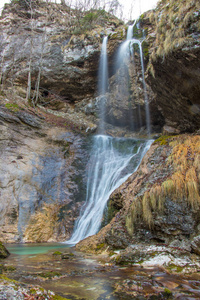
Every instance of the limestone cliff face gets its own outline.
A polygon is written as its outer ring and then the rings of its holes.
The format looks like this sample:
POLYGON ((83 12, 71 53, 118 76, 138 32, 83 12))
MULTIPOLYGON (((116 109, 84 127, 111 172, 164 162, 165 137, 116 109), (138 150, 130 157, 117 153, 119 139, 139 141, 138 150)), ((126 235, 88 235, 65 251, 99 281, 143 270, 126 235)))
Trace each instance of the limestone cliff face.
POLYGON ((200 6, 199 1, 161 1, 155 11, 152 11, 149 15, 150 20, 146 21, 146 26, 149 26, 149 32, 148 39, 150 46, 150 62, 148 68, 148 75, 147 80, 153 91, 155 93, 157 105, 165 119, 165 131, 177 133, 182 132, 192 132, 199 129, 200 123, 200 75, 199 71, 200 65, 199 59, 200 51, 200 6))
MULTIPOLYGON (((50 126, 46 123, 45 117, 40 113, 36 115, 33 112, 21 109, 16 105, 8 103, 8 105, 1 105, 0 118, 0 199, 1 227, 0 238, 5 242, 43 241, 54 240, 65 240, 70 234, 73 227, 74 218, 78 216, 80 201, 84 200, 84 193, 81 188, 84 186, 84 177, 85 161, 87 157, 82 148, 84 139, 64 127, 50 126), (81 180, 82 185, 78 184, 81 180)), ((56 118, 53 116, 55 122, 56 118)))

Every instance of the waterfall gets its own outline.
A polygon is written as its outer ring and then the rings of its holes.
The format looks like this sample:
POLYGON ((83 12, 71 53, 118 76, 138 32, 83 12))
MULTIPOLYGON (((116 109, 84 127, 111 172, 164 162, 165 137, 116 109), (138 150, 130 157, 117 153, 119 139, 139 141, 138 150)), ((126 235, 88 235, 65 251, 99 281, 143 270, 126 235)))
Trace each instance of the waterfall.
MULTIPOLYGON (((99 128, 100 134, 93 137, 93 145, 91 150, 90 159, 88 163, 86 199, 82 208, 78 219, 76 220, 72 237, 66 243, 73 245, 77 243, 81 240, 98 232, 101 226, 103 215, 107 206, 107 202, 112 192, 122 184, 132 173, 136 171, 144 155, 150 147, 152 140, 125 139, 126 138, 115 138, 105 135, 105 108, 106 94, 108 90, 108 73, 107 50, 107 37, 104 37, 102 45, 99 66, 99 70, 98 93, 101 99, 101 103, 99 128)), ((126 53, 129 60, 131 52, 126 50, 136 41, 133 38, 133 24, 129 29, 127 35, 127 40, 122 45, 118 57, 121 59, 126 53)), ((143 60, 143 58, 141 54, 141 64, 143 60)), ((137 41, 138 45, 141 45, 139 41, 137 41)), ((144 72, 144 64, 142 68, 144 72)))
POLYGON ((105 107, 106 97, 106 93, 108 89, 108 68, 107 49, 107 44, 108 38, 107 36, 103 38, 103 41, 101 51, 99 66, 98 81, 98 95, 100 95, 100 102, 101 100, 100 107, 100 118, 99 127, 99 131, 100 133, 104 133, 105 132, 105 128, 104 124, 105 120, 105 107))
POLYGON ((142 72, 143 87, 144 91, 145 110, 146 116, 146 120, 147 132, 149 136, 151 131, 150 124, 150 117, 149 106, 147 90, 146 85, 144 74, 144 62, 143 58, 142 43, 141 41, 133 38, 131 41, 131 45, 136 44, 139 46, 140 56, 142 72))
POLYGON ((104 211, 106 207, 108 199, 112 192, 122 184, 133 172, 137 170, 142 158, 151 145, 152 141, 139 140, 133 139, 115 138, 103 135, 94 136, 93 146, 91 151, 91 155, 89 163, 87 187, 87 194, 85 203, 82 208, 80 216, 76 222, 74 229, 74 232, 71 238, 67 243, 72 244, 76 244, 81 240, 98 232, 100 228, 104 211))
MULTIPOLYGON (((118 74, 119 78, 118 82, 119 86, 121 84, 120 79, 120 68, 122 69, 123 67, 128 65, 129 63, 130 65, 130 59, 132 59, 133 68, 135 72, 134 51, 133 47, 135 43, 136 44, 138 45, 140 54, 140 59, 142 75, 143 86, 144 96, 145 109, 146 121, 146 126, 148 135, 150 135, 151 131, 150 122, 150 115, 149 108, 148 97, 145 79, 144 72, 144 63, 142 47, 142 41, 133 37, 133 29, 136 23, 136 21, 133 25, 129 25, 127 31, 127 35, 126 39, 121 45, 118 52, 117 59, 117 66, 119 69, 118 74)), ((139 120, 139 124, 141 127, 141 120, 140 105, 139 108, 139 112, 138 110, 139 120)), ((129 80, 129 78, 126 79, 129 80)))
POLYGON ((134 23, 133 25, 129 25, 128 27, 126 40, 131 40, 133 37, 133 31, 134 23))

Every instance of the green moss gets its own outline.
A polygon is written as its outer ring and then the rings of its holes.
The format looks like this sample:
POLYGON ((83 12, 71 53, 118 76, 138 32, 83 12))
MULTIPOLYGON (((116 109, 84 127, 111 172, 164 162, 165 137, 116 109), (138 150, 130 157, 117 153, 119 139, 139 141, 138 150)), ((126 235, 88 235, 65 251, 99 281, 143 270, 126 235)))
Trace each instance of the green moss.
POLYGON ((8 251, 2 243, 1 241, 0 243, 0 258, 6 258, 9 254, 9 252, 8 251))
POLYGON ((161 145, 165 145, 169 144, 170 141, 168 141, 174 137, 175 136, 168 136, 164 135, 166 136, 162 136, 155 140, 154 143, 155 144, 159 143, 161 145))
POLYGON ((112 219, 118 211, 112 204, 111 201, 108 205, 108 207, 106 217, 106 223, 108 224, 112 219))
POLYGON ((174 264, 171 264, 167 266, 167 270, 170 271, 178 273, 181 273, 182 272, 184 268, 180 266, 178 266, 174 264))
POLYGON ((114 260, 116 264, 121 265, 127 265, 132 262, 129 262, 131 261, 126 260, 125 261, 121 255, 118 255, 117 258, 116 256, 114 260))
POLYGON ((54 271, 48 271, 48 272, 37 274, 41 277, 51 279, 56 276, 60 276, 62 275, 58 272, 54 271))
POLYGON ((56 251, 52 254, 55 255, 61 255, 63 254, 59 251, 56 251))
POLYGON ((6 103, 5 106, 6 108, 15 112, 19 111, 19 106, 17 104, 13 103, 6 103))
POLYGON ((105 244, 103 243, 99 244, 98 244, 96 248, 98 250, 102 249, 103 248, 105 244))
POLYGON ((5 280, 9 282, 16 283, 17 283, 17 281, 12 279, 10 279, 4 275, 0 275, 0 280, 5 280))
POLYGON ((172 293, 169 289, 165 288, 164 291, 164 293, 169 295, 170 294, 171 296, 172 293))
POLYGON ((15 271, 16 269, 16 267, 12 266, 6 266, 5 269, 6 267, 6 271, 11 272, 15 271))
POLYGON ((173 295, 171 291, 172 290, 170 290, 167 288, 165 288, 163 293, 162 293, 165 299, 173 299, 173 295))
POLYGON ((65 259, 69 259, 74 257, 75 255, 72 253, 66 253, 61 255, 63 256, 60 258, 65 259))
POLYGON ((36 294, 36 290, 33 288, 31 289, 30 290, 31 295, 32 294, 36 294))
POLYGON ((118 30, 120 31, 116 31, 116 32, 109 35, 109 39, 112 40, 123 40, 124 38, 124 36, 123 29, 118 30))
POLYGON ((51 297, 55 300, 69 300, 69 299, 62 297, 58 295, 55 295, 51 297))
POLYGON ((147 42, 145 40, 142 44, 143 54, 146 59, 149 55, 149 47, 148 49, 149 46, 147 42))
POLYGON ((141 14, 139 18, 139 20, 143 20, 144 18, 144 14, 141 14))

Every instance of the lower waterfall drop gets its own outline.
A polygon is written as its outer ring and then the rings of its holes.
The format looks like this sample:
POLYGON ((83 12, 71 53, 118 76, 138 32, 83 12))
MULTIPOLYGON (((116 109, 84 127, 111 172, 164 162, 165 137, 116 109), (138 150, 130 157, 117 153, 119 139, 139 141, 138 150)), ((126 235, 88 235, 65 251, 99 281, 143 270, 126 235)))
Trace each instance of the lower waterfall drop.
POLYGON ((72 244, 72 245, 89 236, 96 234, 100 229, 104 212, 106 208, 109 197, 113 191, 117 188, 135 171, 136 171, 144 155, 149 148, 152 142, 151 140, 139 140, 120 138, 115 138, 104 135, 95 135, 89 163, 86 200, 81 210, 80 216, 76 221, 73 234, 70 240, 65 243, 72 244))

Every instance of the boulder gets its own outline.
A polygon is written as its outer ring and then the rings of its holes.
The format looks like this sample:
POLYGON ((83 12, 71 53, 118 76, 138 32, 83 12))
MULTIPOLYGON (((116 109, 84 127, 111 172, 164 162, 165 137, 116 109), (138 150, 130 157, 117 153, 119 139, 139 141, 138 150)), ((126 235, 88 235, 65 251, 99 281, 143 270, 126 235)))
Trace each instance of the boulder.
POLYGON ((2 243, 1 241, 0 244, 0 258, 5 258, 9 256, 9 252, 2 243))

